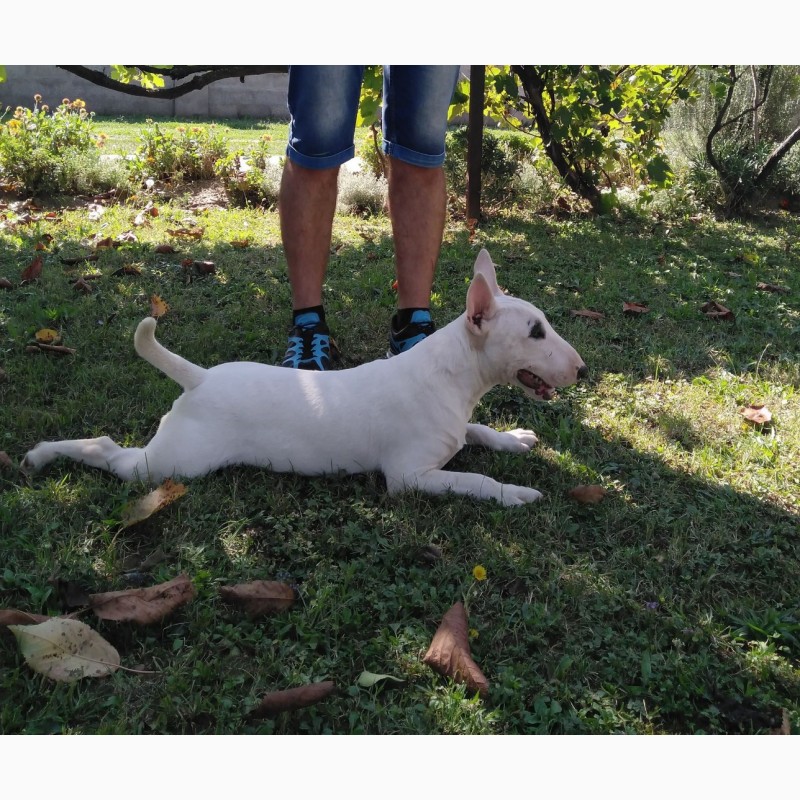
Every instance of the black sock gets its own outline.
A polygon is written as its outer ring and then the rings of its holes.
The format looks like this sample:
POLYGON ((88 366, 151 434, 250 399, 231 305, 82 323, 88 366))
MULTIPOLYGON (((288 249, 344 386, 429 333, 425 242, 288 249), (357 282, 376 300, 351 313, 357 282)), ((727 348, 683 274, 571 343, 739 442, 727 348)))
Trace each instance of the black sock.
POLYGON ((410 308, 398 309, 394 319, 396 330, 400 330, 410 324, 413 314, 417 311, 422 311, 429 312, 429 308, 415 308, 410 308))

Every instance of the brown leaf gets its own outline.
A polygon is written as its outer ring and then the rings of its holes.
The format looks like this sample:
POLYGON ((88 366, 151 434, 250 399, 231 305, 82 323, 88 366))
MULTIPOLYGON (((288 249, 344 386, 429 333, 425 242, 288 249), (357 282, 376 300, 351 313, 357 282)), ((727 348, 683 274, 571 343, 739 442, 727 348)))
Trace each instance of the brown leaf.
POLYGON ((94 248, 98 250, 103 249, 108 249, 114 247, 114 240, 110 237, 106 237, 94 243, 94 248))
POLYGON ((110 274, 114 275, 114 276, 118 275, 141 276, 142 272, 140 268, 132 264, 128 264, 121 267, 110 274))
POLYGON ((307 707, 317 703, 331 695, 336 687, 334 681, 324 681, 290 689, 272 692, 264 696, 260 705, 252 711, 252 716, 261 717, 307 707))
POLYGON ((198 227, 192 228, 184 228, 169 230, 167 231, 169 235, 181 238, 188 238, 201 239, 204 234, 204 228, 198 227))
POLYGON ((0 277, 0 288, 8 290, 13 289, 13 285, 11 281, 4 277, 0 277))
POLYGON ((724 321, 735 321, 735 316, 732 311, 721 304, 714 301, 710 301, 701 307, 701 311, 709 318, 724 321))
POLYGON ((44 251, 47 249, 47 245, 43 242, 39 241, 34 246, 34 250, 38 252, 39 251, 44 251))
POLYGON ((91 284, 82 276, 72 284, 72 288, 77 292, 83 292, 83 294, 91 294, 93 290, 91 284))
POLYGON ((632 302, 623 302, 623 313, 630 316, 637 316, 649 312, 650 308, 640 303, 632 302))
POLYGON ((572 499, 581 504, 596 504, 602 501, 607 493, 605 489, 599 485, 585 485, 578 486, 570 490, 568 494, 572 499))
POLYGON ((23 271, 20 276, 23 283, 31 282, 38 279, 41 273, 43 264, 43 260, 42 256, 36 256, 28 266, 23 271))
POLYGON ((0 609, 0 626, 17 625, 37 624, 46 621, 50 618, 46 615, 34 614, 29 612, 12 609, 0 609))
POLYGON ((26 347, 26 352, 40 352, 53 353, 59 355, 75 355, 76 350, 62 345, 54 345, 36 342, 36 344, 26 347))
POLYGON ((146 209, 146 213, 153 217, 158 217, 159 215, 159 211, 157 207, 153 205, 149 205, 146 209))
POLYGON ((159 318, 165 315, 169 311, 169 306, 160 296, 153 294, 150 299, 150 308, 151 310, 150 315, 156 318, 159 318))
POLYGON ((772 420, 772 415, 769 409, 764 404, 754 404, 747 407, 741 408, 739 413, 747 420, 753 424, 762 425, 768 423, 772 420))
POLYGON ((193 600, 196 595, 196 591, 189 577, 183 574, 167 582, 150 587, 94 594, 89 596, 91 608, 100 619, 124 622, 131 622, 141 625, 145 625, 160 621, 179 607, 193 600))
POLYGON ((0 469, 4 468, 13 469, 14 465, 11 459, 5 451, 0 451, 0 469))
POLYGON ((224 599, 242 608, 252 617, 273 613, 277 613, 291 608, 295 601, 295 593, 292 587, 284 583, 273 581, 258 580, 253 582, 228 586, 221 586, 218 591, 224 599))
POLYGON ((194 261, 193 265, 199 274, 213 274, 216 270, 215 263, 211 261, 194 261))
POLYGON ((168 244, 160 244, 154 248, 156 253, 163 254, 172 254, 178 252, 172 245, 168 244))
POLYGON ((187 491, 184 484, 176 483, 168 477, 161 485, 143 497, 127 505, 123 512, 122 527, 126 528, 143 521, 184 495, 187 491))
POLYGON ((756 286, 758 290, 766 291, 774 293, 784 293, 788 294, 791 290, 789 288, 773 284, 762 282, 758 282, 756 286))
POLYGON ((488 682, 480 669, 472 658, 469 645, 466 611, 462 602, 457 602, 446 612, 426 654, 422 660, 437 672, 458 682, 465 683, 470 691, 478 691, 483 698, 488 694, 489 687, 488 682))
POLYGON ((603 313, 594 311, 587 309, 581 309, 579 310, 571 310, 570 312, 571 316, 576 317, 580 317, 589 319, 594 320, 598 320, 606 318, 603 313))
POLYGON ((243 238, 245 239, 231 241, 231 246, 237 249, 243 249, 249 247, 251 243, 251 238, 243 238))

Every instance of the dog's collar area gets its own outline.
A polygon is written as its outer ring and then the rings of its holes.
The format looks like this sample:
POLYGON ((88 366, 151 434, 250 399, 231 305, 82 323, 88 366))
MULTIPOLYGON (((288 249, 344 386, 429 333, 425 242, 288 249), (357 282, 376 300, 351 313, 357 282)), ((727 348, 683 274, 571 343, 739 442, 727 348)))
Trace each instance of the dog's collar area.
POLYGON ((517 380, 524 386, 532 390, 536 395, 548 400, 552 398, 554 393, 554 389, 537 375, 525 369, 521 369, 516 374, 517 380))

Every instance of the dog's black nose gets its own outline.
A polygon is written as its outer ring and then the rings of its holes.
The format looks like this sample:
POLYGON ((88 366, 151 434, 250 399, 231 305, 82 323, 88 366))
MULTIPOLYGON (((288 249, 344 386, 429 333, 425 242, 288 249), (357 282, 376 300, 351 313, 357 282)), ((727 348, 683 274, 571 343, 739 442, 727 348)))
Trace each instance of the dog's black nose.
POLYGON ((577 370, 577 376, 578 380, 582 380, 588 377, 589 372, 588 368, 585 364, 577 370))

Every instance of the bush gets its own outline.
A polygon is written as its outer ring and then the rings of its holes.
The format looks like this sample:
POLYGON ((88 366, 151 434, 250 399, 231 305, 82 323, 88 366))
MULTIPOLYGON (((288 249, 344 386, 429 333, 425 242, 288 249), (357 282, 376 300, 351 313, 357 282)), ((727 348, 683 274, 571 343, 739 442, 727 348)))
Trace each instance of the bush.
MULTIPOLYGON (((481 162, 482 182, 481 190, 482 202, 487 205, 495 205, 509 202, 518 197, 524 157, 530 152, 521 142, 519 136, 500 136, 485 132, 482 142, 481 162)), ((462 127, 448 132, 446 139, 445 171, 450 190, 461 196, 465 195, 467 172, 467 127, 462 127)))
POLYGON ((66 99, 51 113, 48 105, 40 105, 41 96, 36 94, 33 108, 17 107, 11 119, 6 122, 0 116, 0 181, 9 188, 33 193, 42 192, 67 192, 73 189, 61 162, 80 160, 85 164, 91 163, 95 165, 99 163, 99 150, 105 142, 105 134, 95 134, 93 128, 93 113, 88 112, 84 101, 77 99, 73 101, 66 99))
POLYGON ((163 129, 159 123, 148 120, 146 129, 140 136, 142 142, 137 150, 132 166, 134 177, 140 180, 148 178, 190 180, 196 180, 214 177, 216 162, 228 155, 228 145, 223 136, 213 125, 207 126, 178 127, 175 131, 163 129))
POLYGON ((248 153, 241 151, 230 153, 217 160, 214 166, 214 173, 223 180, 226 189, 232 200, 239 203, 272 206, 277 205, 282 174, 283 158, 270 155, 269 148, 270 135, 266 134, 248 153))
POLYGON ((368 215, 381 213, 385 207, 387 196, 387 180, 382 177, 376 177, 369 172, 349 172, 341 170, 339 181, 337 207, 339 211, 344 213, 368 215))

